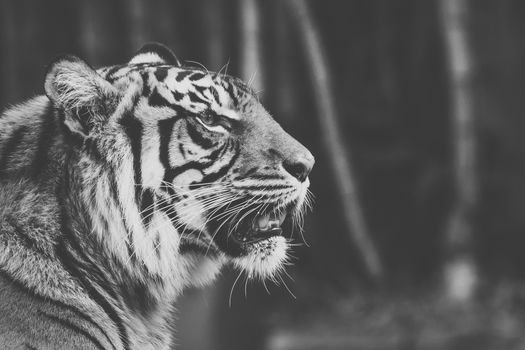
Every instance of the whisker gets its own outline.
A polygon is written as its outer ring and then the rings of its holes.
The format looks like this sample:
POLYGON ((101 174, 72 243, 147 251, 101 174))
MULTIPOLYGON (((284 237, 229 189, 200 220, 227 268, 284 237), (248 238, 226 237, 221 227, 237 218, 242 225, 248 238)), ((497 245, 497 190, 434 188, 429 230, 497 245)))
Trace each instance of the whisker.
POLYGON ((193 63, 199 66, 204 69, 207 73, 208 74, 210 73, 208 69, 202 64, 199 62, 192 60, 185 60, 185 62, 189 63, 193 63))
POLYGON ((232 297, 235 286, 237 282, 241 276, 243 272, 243 270, 241 270, 239 274, 235 280, 232 286, 229 296, 229 305, 230 309, 232 305, 232 297))
POLYGON ((294 299, 298 299, 297 298, 294 294, 290 289, 284 280, 281 275, 278 275, 278 277, 285 287, 286 289, 289 293, 294 299))
POLYGON ((272 295, 271 294, 266 284, 266 280, 264 279, 262 279, 262 282, 265 289, 268 295, 272 295))

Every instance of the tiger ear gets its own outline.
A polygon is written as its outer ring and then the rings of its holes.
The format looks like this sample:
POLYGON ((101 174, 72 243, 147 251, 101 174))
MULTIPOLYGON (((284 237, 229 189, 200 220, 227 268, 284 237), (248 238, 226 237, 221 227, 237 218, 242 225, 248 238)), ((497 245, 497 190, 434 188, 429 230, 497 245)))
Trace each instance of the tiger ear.
POLYGON ((166 64, 176 66, 181 66, 181 64, 174 53, 166 46, 162 44, 155 42, 151 42, 143 45, 141 49, 133 56, 129 62, 129 64, 152 63, 166 64))
POLYGON ((115 109, 118 94, 116 89, 107 81, 100 76, 97 72, 86 63, 78 57, 68 55, 59 57, 49 65, 45 80, 45 90, 46 94, 56 107, 64 111, 65 117, 65 124, 74 132, 87 135, 92 129, 96 125, 106 121, 115 109))

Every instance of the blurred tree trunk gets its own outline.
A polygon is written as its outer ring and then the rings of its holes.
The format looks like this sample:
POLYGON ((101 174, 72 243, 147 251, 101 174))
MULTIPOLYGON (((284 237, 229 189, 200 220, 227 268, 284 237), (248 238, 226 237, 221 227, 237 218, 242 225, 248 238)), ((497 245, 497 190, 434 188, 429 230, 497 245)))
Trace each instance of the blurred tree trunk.
POLYGON ((218 71, 220 69, 227 63, 225 52, 226 45, 224 15, 222 11, 224 5, 221 1, 215 0, 204 0, 201 9, 204 20, 206 35, 207 60, 209 64, 210 70, 218 71))
POLYGON ((16 19, 15 3, 11 1, 2 1, 0 4, 1 27, 2 50, 4 62, 2 62, 2 81, 3 79, 2 89, 0 97, 2 104, 0 108, 3 108, 6 102, 13 102, 20 92, 19 78, 18 78, 17 74, 20 70, 18 57, 19 52, 17 43, 19 41, 16 34, 16 19))
POLYGON ((104 52, 104 42, 107 35, 107 30, 103 23, 103 16, 101 16, 104 10, 103 4, 99 1, 87 0, 82 0, 80 4, 81 38, 80 42, 82 46, 83 53, 86 57, 87 61, 96 66, 101 65, 102 61, 101 53, 104 52))
POLYGON ((441 19, 445 48, 447 54, 449 78, 453 140, 454 164, 454 181, 455 199, 449 219, 445 238, 448 257, 445 267, 444 274, 446 293, 452 300, 467 301, 473 296, 478 282, 478 274, 472 254, 472 245, 474 226, 473 218, 477 200, 477 194, 475 124, 473 106, 473 98, 472 59, 469 46, 468 29, 468 23, 470 11, 468 0, 440 0, 441 19))
POLYGON ((321 133, 335 177, 335 181, 340 194, 340 199, 348 232, 362 257, 366 271, 375 282, 380 282, 383 278, 383 267, 374 243, 370 237, 363 213, 349 156, 344 144, 335 104, 331 79, 317 27, 304 0, 288 0, 289 10, 295 20, 307 58, 320 119, 321 133))
POLYGON ((147 9, 149 8, 144 0, 128 0, 123 8, 127 17, 131 52, 138 50, 146 41, 149 36, 150 23, 148 23, 147 9))
MULTIPOLYGON (((180 4, 177 2, 170 0, 157 0, 153 2, 145 2, 149 5, 147 11, 148 16, 145 22, 148 26, 146 34, 145 32, 142 40, 160 42, 173 50, 179 60, 183 60, 185 51, 184 43, 188 40, 183 39, 184 35, 180 29, 185 27, 180 15, 184 11, 178 11, 180 4)), ((132 50, 136 50, 146 42, 142 42, 138 47, 133 47, 132 50)), ((203 25, 199 23, 198 26, 203 25)))
POLYGON ((241 78, 245 81, 256 91, 261 91, 261 97, 262 95, 264 73, 262 64, 261 37, 260 22, 258 4, 257 0, 239 0, 241 19, 240 42, 241 56, 241 78))
POLYGON ((267 42, 266 47, 270 47, 274 56, 272 60, 272 77, 274 80, 270 88, 272 91, 272 96, 275 100, 279 114, 279 119, 291 122, 295 119, 297 113, 295 106, 297 102, 296 90, 293 85, 295 81, 294 63, 294 55, 291 36, 289 29, 290 28, 285 11, 287 6, 281 1, 273 1, 272 22, 275 32, 274 37, 270 39, 275 42, 267 42))

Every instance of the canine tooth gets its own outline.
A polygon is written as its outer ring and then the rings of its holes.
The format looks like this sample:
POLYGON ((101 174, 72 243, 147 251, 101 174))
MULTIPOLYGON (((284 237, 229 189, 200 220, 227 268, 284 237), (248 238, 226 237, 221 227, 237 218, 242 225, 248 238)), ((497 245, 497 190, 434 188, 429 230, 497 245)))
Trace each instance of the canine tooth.
POLYGON ((272 220, 269 222, 269 226, 272 228, 276 228, 280 226, 280 222, 277 220, 272 220))
POLYGON ((259 229, 263 229, 267 228, 269 221, 269 217, 268 215, 264 215, 258 218, 258 223, 259 229))
POLYGON ((281 225, 284 221, 286 217, 286 213, 282 213, 279 218, 279 225, 281 225))

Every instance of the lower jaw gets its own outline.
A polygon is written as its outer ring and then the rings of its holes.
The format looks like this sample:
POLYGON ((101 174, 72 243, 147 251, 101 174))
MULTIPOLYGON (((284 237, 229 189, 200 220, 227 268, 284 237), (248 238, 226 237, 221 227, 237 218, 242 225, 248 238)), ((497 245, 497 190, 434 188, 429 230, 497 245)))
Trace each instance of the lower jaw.
POLYGON ((231 262, 238 268, 244 271, 248 278, 258 278, 265 279, 273 276, 281 270, 286 262, 289 248, 285 238, 282 236, 274 236, 262 241, 250 245, 246 254, 236 257, 232 257, 231 262))
POLYGON ((219 249, 226 254, 234 258, 249 255, 254 247, 258 246, 258 245, 275 238, 281 237, 282 229, 280 228, 276 228, 265 232, 256 232, 245 234, 234 233, 230 234, 225 230, 227 232, 216 232, 214 240, 219 249))
POLYGON ((266 214, 266 220, 260 219, 263 222, 258 221, 258 217, 252 218, 248 218, 240 222, 225 223, 217 222, 210 222, 209 230, 213 235, 213 239, 218 248, 227 255, 234 258, 243 256, 250 255, 254 248, 261 246, 264 242, 280 237, 284 240, 282 227, 291 228, 292 224, 290 219, 283 214, 279 217, 273 216, 269 216, 272 214, 266 214))

